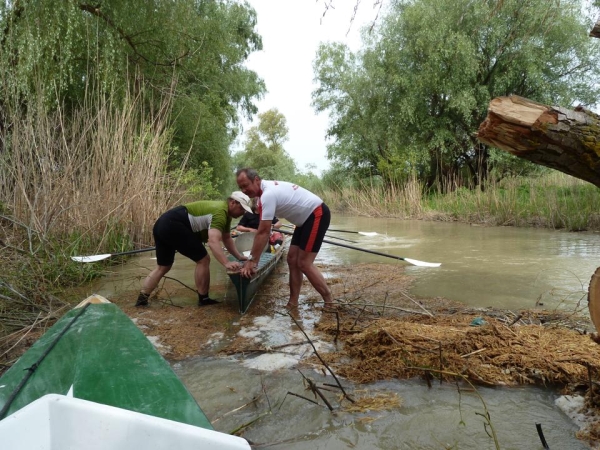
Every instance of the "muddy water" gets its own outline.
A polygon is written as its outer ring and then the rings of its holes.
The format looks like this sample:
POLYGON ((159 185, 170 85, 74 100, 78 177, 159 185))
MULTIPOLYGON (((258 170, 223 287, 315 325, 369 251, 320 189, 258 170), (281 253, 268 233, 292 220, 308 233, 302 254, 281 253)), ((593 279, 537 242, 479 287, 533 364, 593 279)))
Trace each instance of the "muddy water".
MULTIPOLYGON (((301 374, 294 370, 262 371, 245 367, 239 359, 205 359, 199 358, 175 366, 175 370, 201 405, 217 430, 228 433, 259 418, 242 433, 243 437, 255 444, 271 444, 266 448, 299 450, 318 449, 336 450, 352 448, 361 450, 380 449, 495 449, 494 441, 488 436, 481 414, 485 414, 483 403, 473 392, 459 392, 454 384, 435 385, 429 390, 425 383, 414 381, 388 381, 358 387, 373 394, 397 394, 402 400, 401 407, 386 411, 367 411, 360 413, 337 411, 332 413, 324 406, 317 406, 287 393, 291 392, 314 399, 303 387, 301 374), (240 411, 231 412, 245 405, 240 411)), ((576 426, 553 404, 554 395, 544 390, 535 388, 498 390, 477 388, 484 400, 501 449, 543 449, 536 431, 536 423, 541 423, 544 435, 552 449, 586 449, 585 445, 575 439, 576 426)), ((304 369, 303 374, 318 382, 333 382, 330 376, 326 381, 321 374, 304 369)))
MULTIPOLYGON (((410 294, 426 297, 443 297, 474 306, 506 308, 532 308, 540 301, 546 309, 561 308, 573 309, 585 297, 591 276, 600 264, 600 235, 596 233, 573 233, 536 229, 471 226, 467 224, 335 216, 330 228, 355 231, 376 232, 375 237, 351 233, 329 232, 329 241, 335 241, 335 235, 355 242, 339 241, 339 243, 392 255, 441 264, 438 268, 417 267, 398 260, 325 243, 316 262, 345 265, 368 262, 388 263, 397 265, 416 278, 410 294)), ((140 286, 140 281, 156 264, 153 251, 132 259, 125 264, 112 269, 113 273, 97 286, 97 292, 108 297, 115 291, 140 286)), ((211 265, 211 295, 218 297, 233 295, 222 267, 214 261, 211 265)), ((193 288, 193 263, 177 255, 176 262, 168 276, 193 288)), ((173 299, 182 302, 190 301, 189 296, 173 299)))
POLYGON ((573 308, 585 295, 591 276, 600 264, 600 235, 596 233, 572 233, 556 231, 507 227, 484 227, 465 224, 347 217, 336 217, 330 228, 377 232, 377 236, 369 237, 356 234, 330 232, 329 234, 356 240, 354 246, 418 260, 443 263, 436 269, 410 266, 392 259, 328 245, 320 256, 322 260, 349 264, 368 261, 386 262, 405 266, 407 272, 417 277, 411 294, 427 297, 440 296, 474 306, 508 308, 529 308, 535 306, 536 301, 541 301, 545 308, 573 308))
MULTIPOLYGON (((556 392, 535 388, 501 389, 477 388, 484 401, 473 393, 457 389, 454 385, 435 385, 429 390, 423 381, 386 381, 367 386, 347 386, 352 389, 398 394, 403 406, 392 410, 351 413, 340 411, 331 414, 327 409, 286 393, 291 392, 313 398, 302 386, 302 378, 296 367, 299 360, 312 352, 307 346, 294 346, 275 353, 221 358, 212 356, 222 341, 233 336, 215 337, 215 346, 206 356, 175 364, 175 368, 217 429, 227 432, 261 417, 244 431, 243 436, 256 443, 273 444, 267 448, 284 449, 447 449, 496 449, 483 424, 484 405, 488 409, 501 449, 542 449, 534 424, 541 423, 550 448, 581 449, 588 448, 574 437, 577 427, 555 404, 556 392)), ((367 262, 378 262, 398 265, 415 277, 412 296, 441 296, 475 306, 509 308, 529 308, 540 302, 547 308, 574 309, 585 296, 590 276, 600 264, 600 236, 592 233, 572 233, 504 227, 487 228, 460 224, 335 216, 330 228, 375 232, 376 236, 330 232, 329 235, 355 240, 350 245, 423 261, 443 263, 439 268, 416 267, 397 260, 326 244, 319 255, 317 262, 345 265, 367 262)), ((257 317, 252 325, 233 324, 229 331, 273 347, 303 339, 288 317, 257 317)), ((119 267, 98 286, 97 292, 110 297, 112 292, 139 287, 140 280, 156 265, 152 254, 144 254, 119 267)), ((234 295, 222 269, 213 263, 211 296, 226 297, 234 295)), ((193 265, 179 257, 169 276, 193 287, 193 265)), ((304 305, 300 313, 302 325, 310 331, 314 319, 313 312, 304 305)), ((301 369, 306 376, 322 382, 324 376, 309 369, 301 369)), ((179 303, 195 302, 194 295, 171 299, 179 303)), ((330 344, 320 343, 323 352, 330 344)))

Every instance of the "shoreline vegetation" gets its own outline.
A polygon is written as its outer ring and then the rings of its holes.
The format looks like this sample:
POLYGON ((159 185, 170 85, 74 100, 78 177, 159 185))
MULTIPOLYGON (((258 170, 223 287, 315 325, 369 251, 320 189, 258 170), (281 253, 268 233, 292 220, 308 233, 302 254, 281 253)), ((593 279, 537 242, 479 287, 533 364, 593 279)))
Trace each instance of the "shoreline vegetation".
MULTIPOLYGON (((102 275, 106 264, 77 264, 70 259, 72 255, 120 252, 152 246, 152 227, 156 218, 168 208, 185 201, 224 198, 211 181, 213 168, 207 164, 193 164, 186 156, 176 165, 170 156, 183 150, 174 148, 172 115, 175 99, 171 92, 164 92, 158 108, 150 108, 149 94, 142 90, 134 95, 126 92, 118 103, 111 94, 90 86, 82 103, 77 107, 58 104, 51 112, 43 103, 31 104, 27 111, 17 108, 4 111, 4 120, 12 126, 3 130, 0 142, 8 151, 0 151, 0 260, 4 268, 0 283, 0 337, 59 314, 69 304, 68 291, 102 275)), ((522 176, 498 176, 490 171, 483 185, 468 189, 464 180, 446 181, 430 190, 422 180, 413 176, 396 183, 373 177, 360 180, 341 179, 338 186, 335 181, 300 174, 295 181, 320 195, 335 213, 404 219, 455 221, 492 226, 523 226, 594 232, 600 231, 600 195, 597 187, 559 172, 539 169, 522 176)), ((234 183, 232 178, 223 181, 228 191, 234 183)))
MULTIPOLYGON (((0 262, 5 269, 0 284, 0 356, 6 348, 11 333, 26 328, 44 326, 44 321, 54 320, 67 310, 70 303, 79 299, 69 299, 67 292, 102 275, 107 264, 76 264, 69 257, 73 255, 124 251, 153 245, 151 229, 154 215, 187 197, 194 180, 183 169, 173 174, 161 168, 159 155, 163 150, 159 130, 144 139, 157 145, 142 148, 123 145, 115 150, 120 152, 118 159, 95 149, 96 159, 90 164, 90 155, 79 151, 63 151, 60 171, 39 165, 52 155, 26 152, 14 156, 25 164, 15 165, 11 187, 4 183, 0 189, 4 203, 0 203, 0 262), (37 186, 34 196, 29 196, 28 184, 37 186), (74 182, 78 175, 89 181, 83 183, 74 182)), ((424 194, 424 188, 415 178, 401 186, 364 185, 356 188, 330 189, 318 192, 337 214, 439 221, 453 221, 489 226, 538 227, 576 232, 581 231, 600 232, 600 192, 595 186, 558 172, 546 171, 538 176, 514 177, 488 183, 483 189, 470 190, 458 187, 444 194, 424 194)), ((35 149, 39 152, 51 150, 52 145, 34 147, 40 123, 50 126, 54 123, 49 117, 38 116, 37 123, 31 122, 15 140, 20 139, 18 149, 35 149)), ((108 130, 98 127, 94 136, 79 136, 100 150, 108 137, 108 130)), ((123 136, 117 136, 119 141, 136 141, 123 130, 123 136)), ((100 116, 108 123, 109 113, 100 116)), ((194 197, 202 199, 202 191, 194 197)))
POLYGON ((322 195, 326 203, 335 211, 365 216, 440 221, 453 221, 490 226, 508 226, 542 228, 570 231, 600 231, 600 190, 589 183, 556 171, 545 170, 538 176, 513 176, 497 181, 489 181, 483 186, 471 190, 457 185, 445 193, 434 192, 428 195, 422 183, 415 179, 410 180, 401 186, 364 185, 359 188, 345 188, 337 190, 326 190, 322 195))

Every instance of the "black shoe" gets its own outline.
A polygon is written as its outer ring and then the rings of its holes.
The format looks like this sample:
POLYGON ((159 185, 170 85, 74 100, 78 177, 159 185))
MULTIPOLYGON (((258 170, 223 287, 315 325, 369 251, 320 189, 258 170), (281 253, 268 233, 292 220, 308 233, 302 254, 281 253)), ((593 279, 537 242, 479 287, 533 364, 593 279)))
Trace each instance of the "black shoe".
POLYGON ((213 305, 221 303, 220 302, 207 297, 203 299, 199 299, 198 304, 198 306, 206 306, 213 305))
POLYGON ((148 301, 150 294, 140 293, 137 300, 135 304, 136 307, 144 306, 148 306, 148 301))

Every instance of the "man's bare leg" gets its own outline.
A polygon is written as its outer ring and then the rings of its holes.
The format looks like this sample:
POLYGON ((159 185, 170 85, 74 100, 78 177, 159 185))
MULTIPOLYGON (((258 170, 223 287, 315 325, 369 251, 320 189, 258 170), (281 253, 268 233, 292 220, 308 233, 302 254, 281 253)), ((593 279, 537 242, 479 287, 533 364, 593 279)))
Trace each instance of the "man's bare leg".
POLYGON ((314 264, 314 260, 316 259, 317 253, 313 252, 307 252, 300 249, 297 260, 298 266, 301 272, 307 277, 309 281, 322 297, 326 307, 330 307, 334 306, 334 303, 331 292, 324 277, 318 268, 314 264))
POLYGON ((286 308, 290 309, 297 308, 300 293, 303 280, 303 274, 298 265, 298 257, 300 250, 298 246, 294 245, 289 247, 287 259, 289 270, 290 297, 288 302, 286 308))
POLYGON ((158 265, 155 269, 151 271, 149 275, 143 280, 141 291, 135 306, 144 306, 148 305, 148 299, 150 295, 154 290, 162 278, 167 274, 173 265, 165 266, 158 265))
POLYGON ((210 284, 210 257, 211 256, 207 255, 200 260, 196 262, 195 275, 195 284, 197 291, 200 295, 208 295, 210 284))
POLYGON ((198 306, 207 306, 220 303, 219 301, 210 299, 208 295, 210 286, 210 256, 208 255, 196 262, 195 277, 195 282, 198 295, 198 306))
POLYGON ((325 279, 322 274, 314 264, 317 253, 304 251, 297 246, 290 246, 287 259, 290 272, 290 298, 286 307, 289 309, 297 307, 302 283, 305 274, 309 281, 322 297, 326 307, 330 307, 334 305, 331 293, 325 279))

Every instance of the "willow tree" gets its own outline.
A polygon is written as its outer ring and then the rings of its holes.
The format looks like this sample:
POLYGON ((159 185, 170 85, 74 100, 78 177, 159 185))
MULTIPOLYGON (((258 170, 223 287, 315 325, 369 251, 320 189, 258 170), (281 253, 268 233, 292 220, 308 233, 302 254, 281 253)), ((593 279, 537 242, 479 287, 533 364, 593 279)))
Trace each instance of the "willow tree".
POLYGON ((251 167, 257 170, 262 178, 289 181, 294 179, 296 175, 296 165, 291 157, 284 148, 284 144, 288 139, 288 129, 285 116, 276 109, 272 109, 258 115, 259 123, 247 130, 244 150, 234 155, 234 164, 235 168, 251 167))
POLYGON ((251 115, 257 112, 252 100, 264 92, 264 84, 255 73, 245 68, 244 63, 250 53, 263 48, 260 36, 255 32, 256 14, 247 3, 225 0, 179 0, 175 2, 162 0, 132 3, 119 0, 104 0, 100 2, 36 0, 18 0, 0 3, 0 132, 6 125, 6 115, 9 110, 24 110, 40 103, 52 108, 60 103, 75 108, 83 101, 85 91, 91 87, 110 94, 115 102, 128 91, 153 93, 146 98, 154 98, 154 108, 161 104, 161 99, 167 92, 174 97, 173 117, 175 164, 188 155, 191 163, 206 161, 215 168, 215 174, 226 173, 229 167, 229 146, 235 137, 239 114, 251 115))
POLYGON ((588 38, 591 20, 582 14, 582 1, 514 0, 473 2, 469 0, 398 0, 393 2, 359 54, 354 54, 342 45, 330 44, 321 47, 314 65, 318 86, 313 95, 316 111, 329 111, 331 121, 328 133, 335 143, 328 147, 329 157, 348 171, 397 176, 413 170, 430 185, 460 176, 470 178, 473 184, 479 184, 489 171, 494 160, 493 151, 476 140, 476 131, 486 115, 489 101, 496 96, 517 94, 540 102, 568 106, 574 103, 593 104, 600 92, 596 79, 600 63, 597 44, 588 38))

